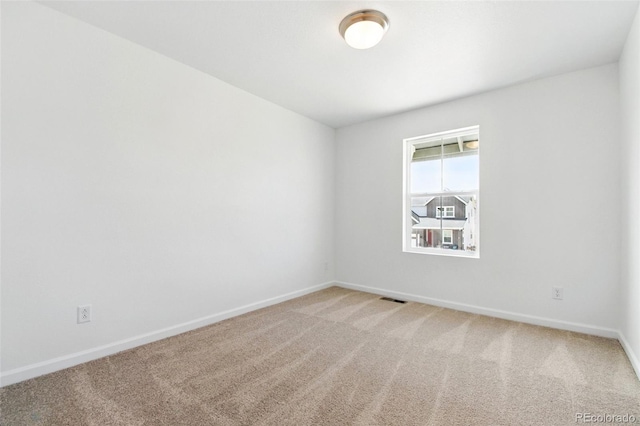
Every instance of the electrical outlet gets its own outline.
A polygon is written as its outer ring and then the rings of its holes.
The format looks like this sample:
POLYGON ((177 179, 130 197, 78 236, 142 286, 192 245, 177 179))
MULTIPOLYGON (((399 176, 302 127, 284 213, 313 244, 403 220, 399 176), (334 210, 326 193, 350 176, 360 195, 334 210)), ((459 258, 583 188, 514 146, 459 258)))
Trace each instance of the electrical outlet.
POLYGON ((559 287, 552 287, 552 297, 553 299, 562 300, 563 298, 563 288, 559 287))
POLYGON ((324 271, 327 272, 329 271, 329 264, 330 263, 326 262, 324 264, 324 271))
POLYGON ((77 323, 79 324, 89 322, 91 321, 91 305, 82 305, 77 307, 77 323))

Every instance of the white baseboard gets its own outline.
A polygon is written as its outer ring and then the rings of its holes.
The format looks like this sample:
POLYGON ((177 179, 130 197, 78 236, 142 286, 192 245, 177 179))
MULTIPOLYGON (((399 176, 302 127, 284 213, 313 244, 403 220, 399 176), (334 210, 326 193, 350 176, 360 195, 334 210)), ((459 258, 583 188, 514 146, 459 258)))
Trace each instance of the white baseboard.
POLYGON ((326 282, 321 284, 229 310, 170 327, 98 347, 4 372, 0 376, 0 386, 6 386, 84 363, 189 331, 256 310, 324 289, 334 285, 345 288, 377 294, 390 297, 418 302, 462 311, 553 328, 618 339, 626 353, 636 373, 640 379, 640 362, 622 332, 606 328, 539 317, 448 301, 345 282, 326 282))
POLYGON ((236 316, 324 289, 334 285, 334 282, 326 282, 321 284, 239 307, 159 330, 68 355, 3 372, 0 376, 0 387, 9 385, 84 363, 143 345, 205 326, 236 316))
POLYGON ((640 361, 630 345, 621 330, 618 334, 619 334, 618 339, 621 345, 626 353, 629 360, 639 380, 640 380, 640 361))
POLYGON ((335 285, 345 288, 362 291, 405 300, 413 301, 446 308, 477 314, 542 326, 558 329, 611 338, 619 338, 619 333, 617 330, 595 326, 552 319, 483 307, 422 296, 345 282, 336 281, 335 285))

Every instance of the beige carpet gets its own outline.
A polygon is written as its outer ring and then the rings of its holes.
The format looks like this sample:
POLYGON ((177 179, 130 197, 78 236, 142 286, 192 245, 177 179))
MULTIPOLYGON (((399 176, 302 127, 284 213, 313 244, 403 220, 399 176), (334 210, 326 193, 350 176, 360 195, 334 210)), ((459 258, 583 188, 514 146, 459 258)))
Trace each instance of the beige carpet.
POLYGON ((517 323, 414 303, 401 304, 380 300, 379 296, 335 287, 83 365, 0 389, 1 425, 435 425, 552 425, 575 424, 577 414, 606 415, 634 414, 640 423, 640 385, 618 341, 517 323))

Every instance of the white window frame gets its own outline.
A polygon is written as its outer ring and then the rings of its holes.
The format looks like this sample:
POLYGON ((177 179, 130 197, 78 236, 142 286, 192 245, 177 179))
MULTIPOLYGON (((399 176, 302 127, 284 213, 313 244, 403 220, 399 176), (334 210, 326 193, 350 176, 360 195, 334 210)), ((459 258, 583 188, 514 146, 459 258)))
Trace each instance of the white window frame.
POLYGON ((449 229, 443 229, 442 232, 442 244, 447 244, 452 245, 453 243, 453 230, 449 229), (448 236, 450 239, 450 241, 449 242, 445 241, 446 236, 444 235, 448 234, 448 236))
POLYGON ((455 218, 455 206, 438 206, 440 207, 436 207, 436 218, 455 218), (442 211, 444 211, 444 215, 442 215, 442 211), (447 214, 450 210, 451 214, 447 214))
MULTIPOLYGON (((448 138, 457 136, 462 137, 466 135, 477 134, 480 140, 479 125, 404 139, 403 144, 403 246, 402 252, 470 258, 480 258, 480 231, 479 227, 480 221, 480 188, 470 191, 460 191, 450 192, 446 191, 425 193, 411 193, 411 164, 415 145, 429 139, 448 138), (475 196, 476 201, 474 238, 475 244, 475 250, 454 250, 437 247, 412 247, 412 234, 411 201, 412 197, 436 197, 439 196, 456 196, 460 197, 475 196)), ((453 231, 451 243, 444 243, 444 232, 442 232, 441 244, 453 245, 453 231)), ((480 163, 480 150, 478 146, 478 160, 480 163)))

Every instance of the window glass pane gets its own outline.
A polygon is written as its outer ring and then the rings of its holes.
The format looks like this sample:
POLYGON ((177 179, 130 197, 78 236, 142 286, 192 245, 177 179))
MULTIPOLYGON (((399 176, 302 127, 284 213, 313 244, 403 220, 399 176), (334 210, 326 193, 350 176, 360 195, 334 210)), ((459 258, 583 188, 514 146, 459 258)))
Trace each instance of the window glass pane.
POLYGON ((443 196, 423 197, 411 197, 411 209, 412 247, 427 247, 474 252, 477 247, 478 228, 477 215, 477 195, 452 194, 443 196))
POLYGON ((477 190, 479 186, 478 180, 479 170, 479 161, 478 154, 467 154, 460 156, 446 156, 443 160, 443 189, 446 191, 460 191, 477 190))
POLYGON ((418 193, 437 192, 441 190, 441 161, 439 157, 437 160, 416 161, 412 161, 411 166, 411 193, 418 193))

